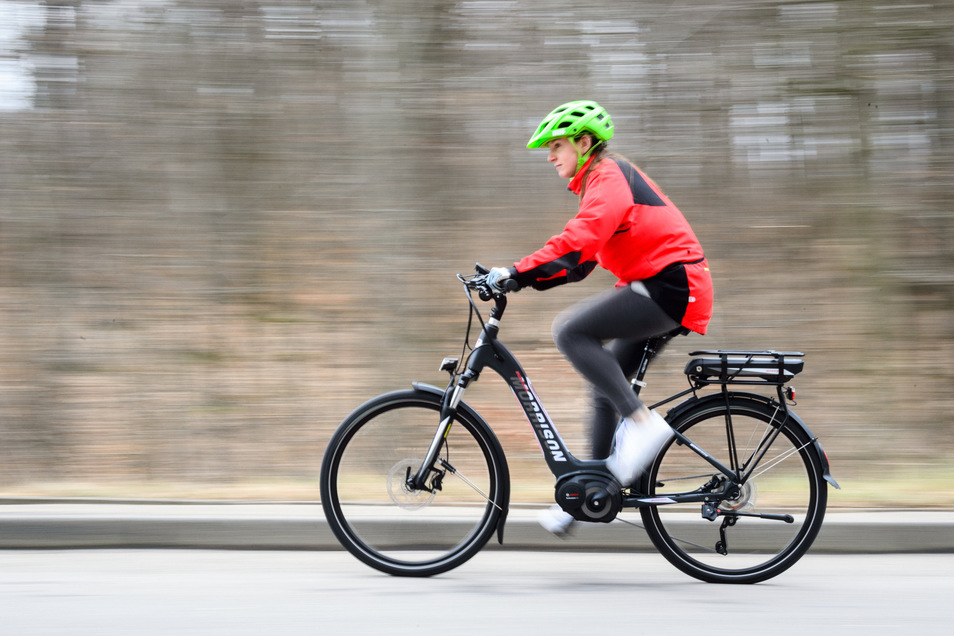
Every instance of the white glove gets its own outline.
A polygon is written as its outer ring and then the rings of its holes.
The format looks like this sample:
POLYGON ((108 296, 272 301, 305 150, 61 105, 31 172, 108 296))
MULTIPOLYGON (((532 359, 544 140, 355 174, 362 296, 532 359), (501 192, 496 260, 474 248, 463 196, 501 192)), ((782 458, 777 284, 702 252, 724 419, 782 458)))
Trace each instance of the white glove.
POLYGON ((504 287, 504 281, 512 277, 508 268, 493 267, 487 275, 487 284, 494 290, 501 293, 507 291, 504 287))

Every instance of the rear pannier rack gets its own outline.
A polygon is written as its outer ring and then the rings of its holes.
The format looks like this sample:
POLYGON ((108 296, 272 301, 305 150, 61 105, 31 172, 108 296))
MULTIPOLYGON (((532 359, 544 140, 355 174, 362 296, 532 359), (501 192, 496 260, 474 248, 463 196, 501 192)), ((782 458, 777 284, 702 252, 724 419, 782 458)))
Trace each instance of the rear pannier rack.
POLYGON ((804 368, 803 353, 771 351, 704 350, 690 352, 691 359, 686 366, 685 373, 692 382, 698 385, 719 384, 768 384, 778 386, 784 385, 804 368))

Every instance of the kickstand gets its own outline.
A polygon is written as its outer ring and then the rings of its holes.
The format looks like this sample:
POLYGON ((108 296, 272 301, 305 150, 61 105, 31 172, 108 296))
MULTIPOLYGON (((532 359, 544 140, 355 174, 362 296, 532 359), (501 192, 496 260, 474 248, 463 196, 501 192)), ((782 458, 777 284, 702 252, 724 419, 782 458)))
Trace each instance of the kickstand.
POLYGON ((716 544, 715 549, 720 555, 728 555, 728 549, 726 535, 726 528, 733 526, 736 524, 738 517, 733 515, 724 516, 723 521, 720 527, 720 540, 716 544))

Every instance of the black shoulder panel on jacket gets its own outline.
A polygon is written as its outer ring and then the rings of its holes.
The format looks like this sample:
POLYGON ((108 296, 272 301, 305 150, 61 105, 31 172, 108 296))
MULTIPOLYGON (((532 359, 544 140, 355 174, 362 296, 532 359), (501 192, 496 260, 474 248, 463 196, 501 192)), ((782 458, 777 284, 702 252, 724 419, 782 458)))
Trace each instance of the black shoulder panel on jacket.
POLYGON ((633 195, 633 200, 635 205, 660 206, 665 206, 665 203, 656 193, 637 170, 630 164, 624 160, 614 158, 613 160, 620 168, 624 176, 628 182, 633 195))

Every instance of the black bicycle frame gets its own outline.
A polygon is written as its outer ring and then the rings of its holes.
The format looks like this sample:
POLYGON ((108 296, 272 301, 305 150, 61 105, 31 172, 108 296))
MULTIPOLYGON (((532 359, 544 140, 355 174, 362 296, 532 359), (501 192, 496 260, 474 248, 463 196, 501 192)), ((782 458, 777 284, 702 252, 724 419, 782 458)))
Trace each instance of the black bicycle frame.
POLYGON ((503 378, 521 406, 537 438, 548 466, 555 477, 559 478, 567 474, 584 470, 605 471, 605 462, 600 460, 580 460, 571 453, 535 391, 526 373, 512 352, 501 342, 487 333, 486 328, 477 343, 468 364, 467 370, 462 377, 476 378, 484 368, 490 368, 503 378))
MULTIPOLYGON (((485 324, 467 362, 467 367, 445 391, 440 424, 419 471, 412 481, 413 486, 423 488, 433 467, 465 391, 471 382, 475 381, 485 368, 490 368, 503 378, 521 405, 541 447, 547 465, 558 480, 565 475, 582 472, 595 472, 609 475, 604 460, 580 460, 571 453, 534 390, 526 372, 513 354, 497 337, 501 318, 506 308, 506 296, 499 294, 494 296, 495 304, 489 321, 485 324)), ((711 456, 678 431, 673 431, 677 440, 691 449, 726 477, 724 488, 726 492, 740 483, 738 474, 711 456)), ((696 492, 657 498, 624 498, 624 506, 640 506, 710 500, 716 492, 696 492)), ((691 392, 691 390, 676 395, 661 403, 666 403, 691 392)), ((645 364, 637 376, 637 382, 645 372, 645 364)))

